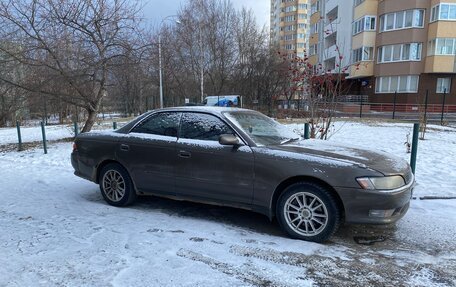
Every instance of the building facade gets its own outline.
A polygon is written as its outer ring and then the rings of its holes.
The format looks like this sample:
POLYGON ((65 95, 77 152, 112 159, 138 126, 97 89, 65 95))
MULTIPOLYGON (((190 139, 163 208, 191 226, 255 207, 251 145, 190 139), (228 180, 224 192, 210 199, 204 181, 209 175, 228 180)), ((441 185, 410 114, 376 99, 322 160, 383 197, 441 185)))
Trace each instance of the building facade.
POLYGON ((297 56, 303 58, 308 47, 308 33, 309 29, 308 14, 308 0, 271 0, 271 44, 276 47, 281 51, 288 54, 290 58, 297 56))
POLYGON ((347 1, 333 0, 311 0, 310 4, 311 8, 309 49, 310 63, 314 65, 319 72, 330 72, 334 73, 343 72, 342 70, 350 64, 351 44, 351 40, 352 6, 347 5, 347 1))
POLYGON ((369 95, 369 101, 379 103, 392 103, 395 97, 398 103, 417 104, 422 102, 428 92, 428 103, 441 103, 443 94, 448 94, 447 103, 456 105, 456 0, 310 0, 310 27, 309 48, 310 62, 321 71, 337 72, 337 67, 347 67, 343 70, 350 84, 350 95, 369 95))

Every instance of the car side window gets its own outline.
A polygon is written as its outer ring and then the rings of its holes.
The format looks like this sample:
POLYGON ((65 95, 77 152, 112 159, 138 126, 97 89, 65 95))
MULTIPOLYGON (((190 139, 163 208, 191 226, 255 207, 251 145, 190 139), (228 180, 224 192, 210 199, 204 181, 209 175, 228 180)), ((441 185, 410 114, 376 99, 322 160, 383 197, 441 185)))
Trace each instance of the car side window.
POLYGON ((200 113, 184 113, 182 119, 181 125, 180 138, 201 140, 218 141, 220 136, 224 134, 235 134, 231 128, 218 118, 212 115, 200 113))
POLYGON ((181 117, 181 113, 175 113, 169 112, 171 113, 161 113, 155 114, 150 117, 136 126, 131 132, 137 133, 141 133, 158 135, 174 137, 177 137, 179 123, 181 117))

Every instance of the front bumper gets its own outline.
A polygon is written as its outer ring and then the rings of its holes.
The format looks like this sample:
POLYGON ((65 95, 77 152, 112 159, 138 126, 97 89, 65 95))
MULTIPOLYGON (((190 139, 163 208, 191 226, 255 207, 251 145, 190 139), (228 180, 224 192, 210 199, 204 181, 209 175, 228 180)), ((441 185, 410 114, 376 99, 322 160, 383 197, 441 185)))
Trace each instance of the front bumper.
POLYGON ((353 188, 336 188, 344 204, 345 216, 345 222, 350 223, 386 224, 395 222, 404 216, 408 209, 415 184, 414 178, 408 184, 395 190, 386 192, 353 188))

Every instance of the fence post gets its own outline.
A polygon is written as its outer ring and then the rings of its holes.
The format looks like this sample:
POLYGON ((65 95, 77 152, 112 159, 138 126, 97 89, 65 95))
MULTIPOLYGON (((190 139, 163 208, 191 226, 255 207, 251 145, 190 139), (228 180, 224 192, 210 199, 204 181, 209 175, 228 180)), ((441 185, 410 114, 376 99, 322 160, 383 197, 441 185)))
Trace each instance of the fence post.
POLYGON ((117 128, 117 122, 114 121, 113 124, 113 129, 116 130, 117 128))
POLYGON ((79 136, 78 135, 79 130, 78 127, 78 123, 76 122, 74 122, 74 129, 75 137, 79 136))
POLYGON ((359 117, 362 118, 362 114, 363 102, 363 97, 361 94, 360 99, 360 112, 359 117))
POLYGON ((418 144, 418 140, 420 125, 419 123, 414 123, 413 132, 412 145, 411 158, 410 163, 412 171, 415 175, 416 163, 417 154, 418 144))
POLYGON ((44 154, 47 154, 47 144, 46 139, 45 128, 45 124, 42 120, 41 124, 42 136, 43 142, 44 154))
POLYGON ((22 140, 20 126, 19 121, 16 121, 17 132, 18 136, 18 151, 22 151, 22 140))
POLYGON ((397 98, 397 92, 396 90, 394 95, 393 110, 393 114, 392 118, 394 121, 395 117, 396 108, 397 98))
POLYGON ((428 98, 429 90, 426 90, 425 101, 425 111, 424 118, 424 122, 427 123, 427 114, 428 102, 428 98))
POLYGON ((310 138, 310 127, 309 123, 305 123, 304 128, 304 139, 306 139, 306 140, 310 138))
POLYGON ((444 117, 444 112, 446 97, 446 88, 444 89, 443 98, 442 106, 441 115, 441 125, 443 125, 444 117))

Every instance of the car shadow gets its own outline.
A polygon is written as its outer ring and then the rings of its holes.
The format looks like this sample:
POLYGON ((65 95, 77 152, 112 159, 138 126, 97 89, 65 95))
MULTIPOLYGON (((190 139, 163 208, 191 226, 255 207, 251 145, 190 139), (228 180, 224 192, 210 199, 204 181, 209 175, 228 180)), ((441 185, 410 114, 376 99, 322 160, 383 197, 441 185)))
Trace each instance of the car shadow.
MULTIPOLYGON (((229 226, 250 232, 282 237, 287 238, 286 234, 282 232, 276 220, 271 221, 264 215, 251 211, 229 207, 212 205, 187 201, 182 201, 153 196, 140 196, 134 204, 127 208, 139 210, 143 212, 160 212, 171 216, 196 219, 222 223, 229 226)), ((394 241, 394 234, 397 229, 396 224, 382 225, 342 224, 334 235, 326 244, 341 244, 350 247, 361 245, 375 245, 379 247, 383 245, 390 245, 391 241, 394 241)), ((99 191, 83 194, 85 199, 94 203, 106 204, 99 191)))
POLYGON ((181 201, 158 197, 152 196, 146 196, 142 197, 139 197, 136 203, 131 208, 146 210, 155 210, 173 216, 190 218, 218 222, 235 227, 247 230, 252 232, 284 237, 285 235, 280 229, 278 225, 275 221, 271 222, 266 216, 251 211, 229 207, 212 205, 187 201, 181 201))

